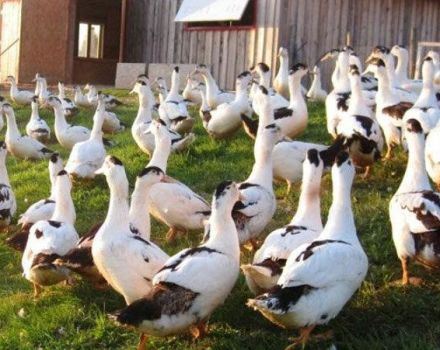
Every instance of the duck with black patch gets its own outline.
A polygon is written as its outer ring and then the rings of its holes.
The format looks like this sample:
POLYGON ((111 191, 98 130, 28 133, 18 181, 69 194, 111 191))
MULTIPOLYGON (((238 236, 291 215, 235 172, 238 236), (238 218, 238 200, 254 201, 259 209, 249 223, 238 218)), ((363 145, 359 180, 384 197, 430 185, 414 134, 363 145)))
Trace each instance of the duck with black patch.
POLYGON ((56 183, 57 175, 63 168, 63 163, 62 159, 58 153, 54 153, 50 158, 48 167, 49 169, 49 177, 51 185, 50 195, 48 198, 42 199, 34 203, 30 206, 27 209, 20 217, 17 223, 21 226, 21 230, 17 233, 13 235, 6 240, 7 245, 16 250, 23 252, 25 248, 28 239, 29 231, 33 224, 41 220, 49 220, 53 215, 55 208, 56 183))
POLYGON ((303 178, 298 207, 296 212, 289 224, 273 231, 267 236, 264 242, 255 254, 252 264, 242 265, 241 268, 246 278, 247 285, 252 292, 256 295, 266 292, 275 286, 281 274, 287 259, 292 251, 302 245, 310 242, 317 238, 323 229, 320 206, 320 186, 324 165, 317 149, 312 149, 307 152, 306 159, 303 164, 303 178))
POLYGON ((54 212, 50 220, 42 220, 35 223, 31 228, 29 232, 29 236, 22 259, 23 274, 26 279, 33 283, 34 289, 34 296, 39 297, 42 286, 49 286, 64 281, 70 282, 70 271, 65 268, 56 266, 54 262, 58 257, 62 256, 74 247, 79 238, 74 225, 76 218, 75 210, 71 195, 71 191, 72 185, 67 172, 63 170, 57 174, 55 189, 55 199, 56 203, 54 212))
POLYGON ((15 214, 17 208, 15 196, 10 183, 6 165, 7 147, 5 141, 0 141, 0 228, 6 227, 11 223, 12 218, 15 214))
POLYGON ((271 290, 253 299, 248 300, 247 305, 263 314, 269 320, 279 326, 288 329, 300 329, 300 335, 289 349, 293 349, 297 345, 305 345, 311 337, 311 333, 315 327, 324 324, 335 318, 361 285, 366 275, 368 268, 368 260, 357 236, 351 204, 351 189, 355 171, 347 152, 342 152, 337 157, 332 169, 333 193, 333 202, 329 212, 328 220, 323 231, 313 242, 304 244, 293 251, 289 256, 277 285, 271 290))
POLYGON ((50 157, 54 152, 46 147, 45 145, 27 135, 21 135, 17 125, 15 114, 11 105, 7 103, 4 103, 1 108, 3 113, 6 117, 7 125, 5 140, 8 150, 12 155, 20 159, 24 159, 37 160, 50 157))
MULTIPOLYGON (((176 236, 179 232, 186 232, 189 230, 195 230, 202 229, 206 220, 210 214, 209 204, 201 197, 184 184, 166 174, 161 181, 151 187, 148 196, 150 214, 158 220, 164 223, 170 228, 166 236, 168 240, 174 240, 176 236)), ((150 131, 155 137, 155 142, 156 146, 152 158, 146 167, 157 167, 167 174, 167 162, 170 154, 171 146, 171 140, 165 124, 162 120, 154 121, 150 124, 150 131)))
POLYGON ((11 100, 20 105, 30 105, 34 96, 33 92, 25 90, 19 90, 14 76, 9 75, 8 77, 7 75, 6 82, 7 82, 11 85, 10 90, 10 96, 11 100))
MULTIPOLYGON (((92 256, 98 270, 109 284, 124 297, 127 305, 147 295, 152 287, 152 279, 169 257, 157 245, 141 237, 134 226, 130 225, 128 195, 129 185, 123 164, 120 160, 112 156, 107 156, 103 166, 97 172, 105 175, 110 189, 110 200, 108 212, 105 221, 95 235, 92 245, 92 256)), ((139 176, 148 176, 152 183, 160 181, 164 173, 154 168, 150 168, 139 176)))
POLYGON ((406 121, 405 130, 406 138, 408 145, 408 161, 406 170, 400 186, 390 202, 389 211, 392 230, 392 235, 397 254, 401 262, 403 272, 401 284, 421 284, 421 278, 410 277, 408 267, 409 261, 414 260, 429 268, 440 268, 440 193, 432 191, 431 185, 425 167, 425 159, 424 155, 425 137, 420 122, 414 119, 406 121))
POLYGON ((120 106, 124 104, 114 96, 112 95, 106 94, 99 92, 95 86, 89 83, 84 87, 84 89, 89 92, 87 92, 86 96, 90 105, 95 106, 97 106, 98 102, 98 94, 103 94, 102 95, 104 99, 106 109, 112 109, 118 106, 120 106))
POLYGON ((42 142, 46 142, 50 140, 50 129, 45 120, 39 116, 38 97, 34 96, 31 103, 31 114, 29 122, 26 125, 26 131, 27 135, 38 141, 42 142))
POLYGON ((190 330, 195 339, 202 337, 206 331, 206 324, 214 310, 223 303, 230 293, 235 284, 239 274, 239 263, 240 251, 236 228, 231 213, 233 206, 240 198, 240 193, 235 183, 228 181, 222 183, 217 187, 212 202, 210 223, 211 227, 209 239, 203 244, 197 247, 186 249, 171 257, 153 279, 153 288, 147 296, 116 312, 111 316, 118 324, 135 329, 142 333, 138 349, 143 349, 147 341, 147 336, 168 336, 178 334, 190 330))
POLYGON ((65 92, 65 87, 63 82, 58 82, 58 91, 59 89, 58 97, 62 103, 63 108, 65 116, 68 117, 72 117, 78 114, 79 110, 76 105, 74 101, 73 101, 69 98, 66 97, 65 92))

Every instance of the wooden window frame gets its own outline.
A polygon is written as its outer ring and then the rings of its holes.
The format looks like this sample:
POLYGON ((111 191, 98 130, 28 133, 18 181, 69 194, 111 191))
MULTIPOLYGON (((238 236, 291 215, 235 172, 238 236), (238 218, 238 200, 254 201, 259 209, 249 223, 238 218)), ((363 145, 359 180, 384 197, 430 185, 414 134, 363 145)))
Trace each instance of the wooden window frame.
POLYGON ((104 60, 104 41, 105 25, 102 21, 88 20, 78 20, 76 27, 76 44, 75 42, 76 48, 75 50, 76 54, 76 59, 89 60, 104 60), (100 53, 98 58, 90 57, 90 52, 91 48, 90 44, 91 40, 91 25, 98 25, 101 27, 99 41, 99 49, 100 53), (79 30, 80 24, 85 24, 88 26, 87 35, 87 56, 83 57, 79 56, 79 30))

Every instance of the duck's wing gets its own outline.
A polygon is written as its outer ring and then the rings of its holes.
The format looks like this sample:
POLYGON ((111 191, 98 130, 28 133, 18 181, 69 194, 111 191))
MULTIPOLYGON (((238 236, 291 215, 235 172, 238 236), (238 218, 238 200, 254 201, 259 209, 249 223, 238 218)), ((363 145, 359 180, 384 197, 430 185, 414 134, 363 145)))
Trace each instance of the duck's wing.
POLYGON ((162 184, 163 183, 173 184, 173 186, 169 188, 173 191, 175 198, 184 198, 187 200, 193 200, 197 202, 201 202, 205 205, 209 207, 209 203, 203 198, 199 195, 193 191, 187 186, 179 181, 167 175, 165 175, 162 180, 162 184))
POLYGON ((18 221, 19 224, 35 223, 41 220, 48 220, 52 216, 55 206, 55 201, 49 198, 47 199, 43 199, 39 201, 34 203, 23 213, 18 221))
POLYGON ((87 140, 87 141, 76 143, 72 149, 72 150, 67 163, 66 166, 67 169, 69 163, 73 164, 84 163, 89 163, 96 166, 101 166, 103 161, 105 157, 106 152, 103 143, 95 140, 87 140))
POLYGON ((25 136, 21 136, 20 141, 21 146, 24 152, 29 153, 40 152, 44 154, 51 154, 54 152, 53 151, 49 149, 43 144, 27 135, 23 135, 25 136))
POLYGON ((188 116, 188 112, 185 104, 178 101, 171 100, 167 100, 163 103, 165 111, 170 121, 172 121, 178 118, 182 117, 186 117, 188 116))
POLYGON ((343 118, 337 127, 338 134, 339 134, 349 139, 356 136, 360 136, 368 140, 371 140, 377 143, 381 141, 382 134, 379 126, 374 120, 370 118, 365 116, 356 115, 354 116, 347 116, 343 118))

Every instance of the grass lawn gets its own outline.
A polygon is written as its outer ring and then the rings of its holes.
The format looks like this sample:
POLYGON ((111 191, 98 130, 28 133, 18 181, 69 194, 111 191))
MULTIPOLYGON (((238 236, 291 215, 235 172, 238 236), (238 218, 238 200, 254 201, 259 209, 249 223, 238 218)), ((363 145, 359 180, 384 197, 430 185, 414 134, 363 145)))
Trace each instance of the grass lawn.
MULTIPOLYGON (((400 265, 392 243, 388 213, 388 202, 397 188, 405 168, 406 156, 401 151, 394 160, 375 167, 369 180, 356 177, 352 197, 358 233, 369 258, 370 268, 365 282, 360 290, 337 318, 317 331, 334 330, 333 344, 339 349, 440 349, 440 283, 437 276, 417 266, 411 266, 411 271, 425 279, 427 283, 422 287, 399 287, 390 283, 401 276, 400 265)), ((106 314, 124 306, 123 298, 114 291, 98 292, 80 280, 72 287, 57 286, 45 289, 39 301, 33 300, 31 284, 21 276, 21 255, 7 248, 3 242, 7 235, 6 231, 0 237, 0 349, 64 349, 135 349, 139 334, 118 327, 107 320, 106 314)), ((289 344, 288 338, 296 334, 276 327, 245 305, 247 298, 251 296, 241 275, 227 302, 213 314, 210 323, 210 334, 204 339, 194 343, 188 335, 165 338, 150 338, 149 349, 250 349, 254 350, 282 349, 289 344)), ((215 141, 209 138, 198 119, 195 129, 197 139, 188 152, 170 156, 168 173, 186 184, 210 201, 216 185, 226 179, 245 180, 253 164, 253 142, 241 131, 233 138, 222 141, 215 141)), ((18 213, 22 213, 34 201, 47 197, 49 192, 47 161, 31 162, 9 157, 7 163, 9 174, 18 202, 18 213)), ((107 211, 109 192, 104 177, 99 177, 95 181, 74 184, 73 197, 77 213, 76 228, 81 235, 96 223, 104 219, 107 211)), ((113 137, 117 145, 107 151, 123 160, 132 187, 136 176, 147 163, 147 156, 138 149, 128 130, 113 137)), ((301 140, 330 143, 325 126, 324 105, 312 103, 309 107, 310 120, 308 129, 301 140)), ((168 228, 152 220, 152 237, 169 255, 187 247, 197 245, 201 238, 201 232, 195 232, 173 244, 165 244, 164 237, 168 228)), ((297 183, 287 201, 279 201, 277 211, 271 224, 266 228, 265 233, 287 223, 295 212, 300 188, 297 183)), ((119 108, 116 112, 127 125, 131 125, 137 110, 137 98, 127 96, 126 90, 113 90, 109 92, 124 98, 128 105, 119 108)), ((322 215, 325 221, 331 201, 331 175, 325 174, 322 185, 322 215)), ((93 110, 83 110, 72 122, 91 127, 93 110)), ((23 132, 30 113, 30 108, 16 108, 19 126, 23 132)), ((53 111, 43 110, 40 114, 53 126, 53 111)), ((54 143, 51 148, 58 150, 66 161, 69 154, 54 143)), ((278 184, 275 192, 280 196, 284 194, 286 185, 278 184)), ((251 260, 251 254, 242 252, 242 264, 251 260)), ((328 348, 329 344, 310 345, 311 349, 328 348)), ((9 233, 17 229, 11 225, 9 233)))

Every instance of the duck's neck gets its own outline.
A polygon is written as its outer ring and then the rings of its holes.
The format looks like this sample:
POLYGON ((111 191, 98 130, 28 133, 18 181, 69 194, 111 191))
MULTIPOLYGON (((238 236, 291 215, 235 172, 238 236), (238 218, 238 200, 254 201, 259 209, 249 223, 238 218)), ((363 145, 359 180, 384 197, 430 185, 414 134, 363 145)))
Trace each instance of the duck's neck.
POLYGON ((53 215, 51 219, 55 221, 59 221, 68 223, 74 225, 76 218, 76 214, 74 204, 71 195, 70 191, 67 191, 63 188, 56 186, 55 193, 55 209, 53 215))
POLYGON ((438 105, 435 93, 433 78, 434 77, 430 76, 423 79, 423 87, 421 92, 414 106, 417 107, 423 108, 424 107, 436 107, 436 109, 438 105))
POLYGON ((42 97, 47 94, 47 81, 44 79, 43 78, 40 82, 39 96, 42 97))
POLYGON ((407 67, 408 69, 408 56, 406 53, 402 53, 400 52, 398 56, 398 60, 395 72, 397 78, 400 82, 404 82, 408 80, 407 67))
POLYGON ((289 67, 288 68, 289 62, 289 61, 288 57, 280 56, 280 65, 279 70, 277 74, 277 78, 280 79, 287 79, 288 75, 289 67))
POLYGON ((386 60, 386 67, 387 73, 389 80, 391 86, 394 87, 396 84, 396 76, 394 58, 393 59, 392 55, 389 55, 386 60))
POLYGON ((388 76, 385 72, 381 72, 377 74, 378 82, 378 94, 383 102, 391 105, 398 102, 392 92, 391 87, 390 81, 388 76))
MULTIPOLYGON (((118 227, 128 228, 129 222, 129 204, 128 185, 128 181, 126 177, 118 183, 109 183, 110 193, 109 209, 108 210, 107 216, 104 222, 104 225, 108 225, 111 227, 120 228, 118 227)), ((119 234, 118 230, 106 230, 115 235, 119 234)))
POLYGON ((54 106, 55 121, 54 125, 56 130, 57 130, 61 131, 66 129, 70 126, 69 125, 66 120, 65 117, 62 106, 60 105, 56 105, 58 106, 54 106))
POLYGON ((65 97, 65 91, 63 86, 59 86, 59 92, 58 96, 60 99, 64 99, 65 97))
POLYGON ((104 121, 105 113, 106 113, 104 104, 100 105, 102 106, 98 105, 98 106, 94 120, 94 121, 90 136, 90 139, 102 140, 102 126, 104 121))
POLYGON ((258 142, 258 133, 257 135, 257 139, 255 143, 254 152, 255 162, 253 166, 252 171, 246 182, 253 183, 257 184, 264 187, 269 190, 272 190, 273 173, 272 158, 272 149, 267 149, 269 148, 263 146, 259 146, 260 142, 258 142))
POLYGON ((205 82, 206 90, 206 94, 208 98, 214 96, 218 95, 220 91, 217 85, 215 80, 209 71, 207 72, 202 74, 203 77, 205 82))
POLYGON ((10 95, 13 96, 17 94, 18 92, 18 90, 17 85, 15 80, 11 80, 10 95))
POLYGON ((302 108, 305 108, 306 106, 301 90, 301 78, 296 76, 291 76, 293 77, 289 77, 288 83, 289 85, 289 95, 290 97, 289 106, 298 108, 300 104, 302 108))
POLYGON ((202 88, 200 91, 201 98, 202 100, 200 108, 200 112, 201 110, 202 112, 210 110, 207 100, 206 94, 204 90, 202 88))
POLYGON ((140 234, 144 239, 149 240, 151 231, 150 225, 150 221, 148 199, 148 191, 149 187, 142 184, 140 180, 137 179, 134 190, 131 197, 131 202, 129 212, 129 219, 131 224, 138 230, 139 230, 140 234))
POLYGON ((10 183, 8 174, 6 166, 6 154, 2 154, 1 156, 0 154, 0 183, 5 185, 10 186, 10 183))
POLYGON ((307 181, 303 182, 297 210, 294 216, 291 221, 291 224, 295 224, 322 231, 322 224, 320 204, 320 187, 307 181))
POLYGON ((174 72, 172 76, 171 85, 170 92, 169 90, 168 96, 173 99, 175 99, 179 94, 179 78, 178 74, 174 72))
POLYGON ((240 82, 236 84, 236 88, 235 101, 240 101, 244 100, 247 101, 248 99, 247 89, 242 82, 240 82))
POLYGON ((41 87, 41 83, 37 80, 36 82, 34 94, 35 96, 39 96, 40 95, 41 87))
POLYGON ((18 128, 15 117, 14 112, 10 111, 12 112, 5 113, 7 121, 6 140, 9 140, 19 138, 21 135, 18 128))
POLYGON ((310 89, 312 91, 317 91, 322 89, 321 78, 320 73, 315 73, 313 79, 310 89))
POLYGON ((267 89, 271 88, 270 87, 270 71, 266 71, 268 72, 261 72, 260 77, 260 85, 264 86, 267 89))
POLYGON ((38 120, 39 118, 39 116, 38 103, 34 102, 31 103, 31 108, 32 110, 30 119, 33 120, 38 120))
POLYGON ((397 191, 397 194, 425 190, 431 190, 431 187, 425 166, 425 161, 424 152, 425 144, 424 135, 420 134, 415 135, 407 135, 413 139, 408 140, 408 158, 407 167, 401 183, 397 191))
POLYGON ((165 174, 167 169, 167 163, 171 150, 171 142, 170 137, 163 136, 159 136, 159 137, 155 135, 155 148, 152 157, 146 167, 155 166, 161 169, 165 174))

